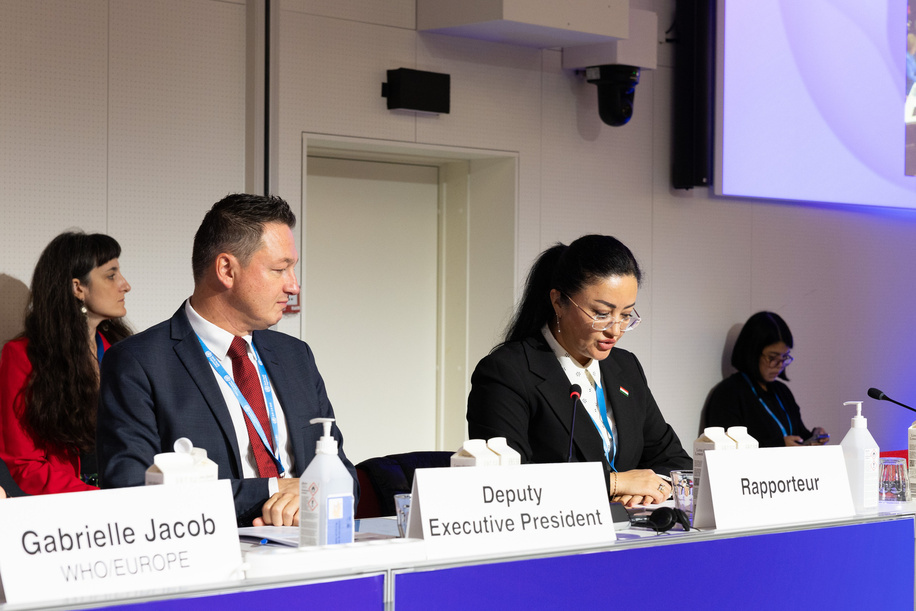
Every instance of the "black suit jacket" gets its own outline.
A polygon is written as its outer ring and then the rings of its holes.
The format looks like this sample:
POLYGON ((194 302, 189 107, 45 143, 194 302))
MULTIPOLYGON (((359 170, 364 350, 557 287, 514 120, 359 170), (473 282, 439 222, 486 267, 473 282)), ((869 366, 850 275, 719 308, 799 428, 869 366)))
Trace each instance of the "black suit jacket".
MULTIPOLYGON (((172 452, 175 439, 187 436, 196 447, 206 448, 209 458, 219 465, 219 479, 231 479, 239 524, 249 524, 268 497, 268 478, 243 478, 241 455, 228 407, 182 305, 171 319, 116 344, 106 351, 102 369, 98 418, 97 450, 102 488, 143 485, 146 471, 157 453, 172 452)), ((253 341, 261 357, 286 418, 294 463, 294 476, 300 476, 314 456, 317 441, 322 433, 322 425, 308 423, 314 417, 335 417, 309 345, 288 335, 271 331, 254 331, 253 341)), ((332 432, 339 442, 340 457, 354 478, 354 494, 358 495, 355 469, 343 453, 343 437, 335 425, 332 432)))
MULTIPOLYGON (((471 378, 472 386, 468 401, 467 418, 470 438, 506 437, 510 446, 519 451, 523 462, 546 463, 567 461, 572 418, 572 401, 570 397, 570 383, 557 358, 543 337, 539 336, 506 343, 481 360, 471 378)), ((632 353, 615 347, 600 365, 606 398, 616 423, 618 446, 615 467, 620 472, 638 468, 647 468, 666 476, 671 469, 692 469, 692 463, 673 430, 664 419, 649 389, 641 365, 632 353)), ((601 461, 607 476, 611 472, 604 455, 602 440, 585 408, 580 403, 577 408, 573 453, 573 461, 601 461)))
POLYGON ((8 497, 16 497, 27 496, 21 489, 12 477, 6 463, 0 460, 0 487, 2 487, 8 497))

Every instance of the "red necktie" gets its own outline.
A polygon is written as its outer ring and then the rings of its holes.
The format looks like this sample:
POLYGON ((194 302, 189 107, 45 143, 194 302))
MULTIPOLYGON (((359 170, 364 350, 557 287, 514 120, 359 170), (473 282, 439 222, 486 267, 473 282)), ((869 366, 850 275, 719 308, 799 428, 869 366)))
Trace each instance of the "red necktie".
MULTIPOLYGON (((273 446, 271 428, 265 405, 258 374, 247 353, 247 344, 243 338, 236 336, 232 341, 228 354, 232 361, 233 375, 236 384, 249 404, 252 411, 257 417, 269 443, 273 446)), ((246 415, 245 421, 260 477, 276 477, 278 473, 275 462, 269 450, 265 447, 252 423, 246 415)))

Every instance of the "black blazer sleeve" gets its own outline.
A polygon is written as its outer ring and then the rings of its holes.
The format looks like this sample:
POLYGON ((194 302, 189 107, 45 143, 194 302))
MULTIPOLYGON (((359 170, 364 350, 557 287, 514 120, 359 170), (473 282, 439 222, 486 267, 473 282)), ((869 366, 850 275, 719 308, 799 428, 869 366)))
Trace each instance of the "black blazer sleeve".
POLYGON ((12 477, 6 463, 0 460, 0 485, 8 497, 16 497, 27 496, 21 489, 12 477))
POLYGON ((692 460, 683 448, 677 435, 664 418, 648 386, 644 370, 634 354, 614 347, 602 370, 608 403, 613 406, 618 435, 618 455, 615 466, 619 472, 634 469, 650 469, 661 475, 668 476, 671 470, 692 469, 692 460), (614 365, 620 367, 615 374, 614 365))
POLYGON ((489 439, 495 437, 505 437, 509 446, 520 453, 522 463, 565 461, 565 456, 556 452, 557 443, 544 444, 544 440, 555 440, 565 436, 569 441, 569 428, 561 420, 542 413, 544 403, 536 394, 537 390, 525 365, 524 356, 519 345, 508 345, 487 356, 479 362, 472 375, 466 415, 470 439, 489 439))

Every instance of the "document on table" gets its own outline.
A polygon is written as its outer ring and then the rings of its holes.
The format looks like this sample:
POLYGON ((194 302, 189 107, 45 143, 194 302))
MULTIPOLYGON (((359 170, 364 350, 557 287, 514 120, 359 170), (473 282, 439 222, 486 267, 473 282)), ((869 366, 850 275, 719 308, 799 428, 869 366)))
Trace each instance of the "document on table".
MULTIPOLYGON (((238 529, 239 538, 242 542, 280 545, 294 547, 299 547, 299 526, 267 526, 253 527, 242 527, 238 529)), ((378 518, 367 518, 356 520, 356 527, 355 542, 398 538, 397 520, 393 517, 380 517, 378 518)))

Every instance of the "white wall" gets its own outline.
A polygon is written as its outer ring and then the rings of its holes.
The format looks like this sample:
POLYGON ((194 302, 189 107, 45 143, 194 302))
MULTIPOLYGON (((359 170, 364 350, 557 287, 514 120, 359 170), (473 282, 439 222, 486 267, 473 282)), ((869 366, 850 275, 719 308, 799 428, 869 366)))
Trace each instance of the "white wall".
POLYGON ((140 330, 168 317, 191 292, 190 256, 192 236, 206 209, 226 193, 243 190, 245 150, 245 6, 243 1, 183 0, 40 0, 0 0, 0 227, 0 342, 19 332, 31 272, 41 250, 54 235, 71 228, 109 233, 122 244, 121 266, 133 289, 127 299, 128 319, 140 330))
MULTIPOLYGON (((876 384, 898 399, 916 402, 916 381, 910 382, 914 335, 908 312, 916 294, 905 273, 916 256, 916 213, 715 198, 705 189, 674 191, 670 186, 673 49, 662 43, 657 71, 643 71, 633 121, 621 128, 607 127, 598 119, 595 89, 580 76, 560 69, 560 53, 438 35, 415 33, 411 0, 388 0, 385 12, 370 0, 284 1, 280 19, 280 192, 293 201, 299 191, 299 163, 302 132, 378 140, 513 151, 519 155, 516 268, 518 285, 538 251, 558 240, 567 241, 588 232, 611 233, 631 246, 647 272, 638 307, 647 322, 621 344, 640 356, 664 413, 686 443, 696 437, 700 411, 709 389, 722 378, 726 334, 757 310, 772 309, 784 315, 795 334, 797 359, 788 372, 807 424, 826 426, 838 443, 850 424, 842 401, 865 398, 866 388, 876 384), (451 113, 436 117, 388 112, 378 90, 386 71, 400 66, 451 74, 451 113)), ((905 429, 912 418, 892 405, 871 403, 865 407, 879 444, 891 450, 905 447, 905 429)), ((657 11, 661 41, 673 18, 673 0, 632 1, 632 7, 657 11)))
MULTIPOLYGON (((515 265, 518 286, 537 252, 557 240, 567 241, 587 232, 612 233, 631 246, 647 272, 638 307, 646 322, 621 344, 641 357, 662 410, 686 443, 696 435, 700 410, 709 389, 722 377, 722 352, 728 330, 762 308, 784 315, 796 337, 796 361, 788 371, 807 424, 825 426, 839 442, 849 425, 842 401, 862 398, 872 384, 905 402, 916 403, 911 305, 916 301, 910 269, 916 257, 916 213, 714 198, 704 189, 676 193, 670 187, 672 61, 669 45, 661 45, 659 69, 642 73, 633 121, 621 128, 606 127, 598 120, 594 88, 577 75, 560 69, 560 53, 415 32, 413 0, 283 0, 279 18, 278 192, 301 210, 302 134, 513 152, 518 155, 518 198, 515 265), (400 67, 445 72, 452 75, 451 114, 434 117, 388 112, 379 91, 387 69, 400 67)), ((56 233, 72 225, 113 233, 124 245, 123 267, 134 287, 129 303, 130 318, 141 328, 168 316, 190 290, 189 241, 205 209, 225 193, 244 189, 244 5, 205 0, 0 2, 0 206, 4 212, 0 231, 0 311, 5 325, 15 305, 7 305, 6 286, 26 283, 39 249, 56 233)), ((903 449, 910 416, 893 406, 869 401, 864 408, 878 443, 885 449, 903 449)), ((632 0, 632 6, 658 11, 660 31, 671 24, 674 0, 632 0)))

